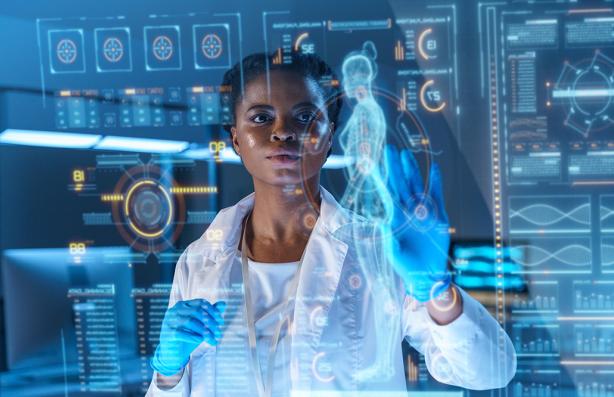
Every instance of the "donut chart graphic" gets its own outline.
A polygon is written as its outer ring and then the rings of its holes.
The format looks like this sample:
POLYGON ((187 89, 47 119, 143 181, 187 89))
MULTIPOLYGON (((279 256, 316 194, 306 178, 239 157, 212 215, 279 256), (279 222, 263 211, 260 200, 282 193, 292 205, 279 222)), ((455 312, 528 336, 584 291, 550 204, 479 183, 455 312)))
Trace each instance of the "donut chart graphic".
POLYGON ((214 34, 208 34, 203 37, 201 44, 201 50, 204 56, 209 59, 215 59, 219 58, 222 53, 223 49, 223 44, 221 39, 218 35, 214 34))
POLYGON ((169 37, 164 35, 161 35, 156 37, 153 41, 152 47, 153 55, 160 61, 167 61, 173 56, 174 50, 173 42, 169 37))
POLYGON ((427 60, 435 59, 437 56, 436 52, 436 48, 431 48, 432 44, 437 42, 432 40, 427 40, 427 38, 433 34, 433 29, 429 27, 424 30, 418 35, 417 44, 417 51, 422 59, 427 60), (429 45, 425 44, 426 41, 429 41, 429 45))
POLYGON ((103 46, 103 54, 106 60, 112 63, 117 63, 123 58, 124 54, 124 47, 120 39, 116 37, 109 37, 104 41, 103 46))
POLYGON ((441 92, 436 88, 436 84, 434 80, 430 79, 425 82, 420 89, 420 93, 419 97, 421 105, 429 112, 434 113, 442 111, 446 107, 447 103, 442 99, 441 92))
POLYGON ((78 53, 77 47, 76 43, 72 40, 68 39, 63 39, 58 42, 56 49, 56 54, 59 61, 65 64, 70 64, 74 63, 77 57, 78 53))

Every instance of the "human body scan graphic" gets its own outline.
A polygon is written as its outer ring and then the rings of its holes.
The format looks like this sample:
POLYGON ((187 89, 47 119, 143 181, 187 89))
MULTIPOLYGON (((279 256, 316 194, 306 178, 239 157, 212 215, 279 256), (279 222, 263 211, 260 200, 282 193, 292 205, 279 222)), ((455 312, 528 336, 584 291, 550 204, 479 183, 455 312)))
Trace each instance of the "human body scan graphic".
MULTIPOLYGON (((379 244, 384 244, 383 225, 391 223, 392 217, 392 199, 386 187, 388 169, 383 161, 387 127, 384 113, 374 96, 372 90, 372 83, 377 73, 377 66, 375 62, 377 53, 373 42, 365 42, 362 51, 353 52, 346 56, 342 68, 342 79, 344 93, 349 100, 356 101, 352 113, 343 129, 339 134, 339 139, 344 155, 354 159, 354 164, 346 168, 347 172, 348 185, 340 201, 341 205, 375 225, 372 238, 379 244)), ((384 246, 374 252, 372 247, 364 248, 358 247, 359 261, 364 273, 374 275, 371 288, 375 301, 384 303, 374 313, 374 320, 378 325, 378 349, 375 362, 355 375, 359 379, 366 379, 392 376, 392 363, 394 347, 400 339, 399 330, 399 309, 393 297, 396 292, 394 272, 382 255, 384 246)), ((356 227, 352 232, 355 241, 361 241, 364 237, 364 232, 361 227, 356 227)))

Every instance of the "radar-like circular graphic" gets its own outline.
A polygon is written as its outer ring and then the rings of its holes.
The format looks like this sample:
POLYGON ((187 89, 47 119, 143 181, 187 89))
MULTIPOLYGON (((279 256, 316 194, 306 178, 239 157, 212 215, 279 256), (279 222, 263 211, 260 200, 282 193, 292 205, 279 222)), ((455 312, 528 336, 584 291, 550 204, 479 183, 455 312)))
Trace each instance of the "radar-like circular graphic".
POLYGON ((208 34, 204 36, 201 42, 201 49, 205 57, 209 59, 214 59, 218 58, 221 54, 223 49, 222 41, 218 35, 214 34, 208 34))
POLYGON ((75 42, 69 39, 63 39, 58 42, 56 49, 56 54, 60 62, 66 64, 70 64, 74 63, 77 57, 78 51, 75 42))
POLYGON ((162 172, 156 165, 146 164, 134 167, 126 171, 115 186, 114 194, 121 196, 121 200, 112 202, 112 214, 113 220, 121 235, 133 248, 146 252, 158 252, 172 245, 182 230, 185 222, 185 203, 182 195, 171 194, 171 188, 176 184, 171 176, 162 172))
POLYGON ((124 47, 122 43, 118 38, 114 37, 109 37, 104 41, 103 46, 103 54, 106 60, 112 63, 119 62, 123 58, 124 52, 124 47))
POLYGON ((143 179, 135 183, 129 188, 124 201, 124 214, 131 229, 137 234, 146 238, 152 238, 159 237, 171 224, 173 216, 173 203, 169 193, 164 186, 153 180, 143 179))
POLYGON ((563 124, 575 131, 585 138, 593 132, 604 130, 611 127, 614 122, 612 115, 612 108, 614 93, 614 60, 605 55, 597 50, 592 58, 573 63, 566 62, 552 90, 551 95, 552 100, 564 106, 567 115, 563 124))
POLYGON ((172 56, 174 52, 173 43, 169 37, 164 35, 160 35, 154 39, 152 48, 154 56, 161 61, 165 61, 169 60, 172 56))

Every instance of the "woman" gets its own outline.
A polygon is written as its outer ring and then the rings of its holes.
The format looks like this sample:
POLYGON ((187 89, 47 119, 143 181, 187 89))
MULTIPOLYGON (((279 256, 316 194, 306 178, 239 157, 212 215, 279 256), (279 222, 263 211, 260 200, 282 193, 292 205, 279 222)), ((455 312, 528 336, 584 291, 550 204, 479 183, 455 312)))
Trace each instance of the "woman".
MULTIPOLYGON (((188 247, 177 264, 169 306, 162 325, 160 343, 152 360, 154 374, 148 396, 317 396, 333 390, 338 395, 353 395, 355 391, 406 392, 401 346, 403 336, 425 356, 428 369, 438 381, 473 389, 503 388, 515 374, 516 358, 510 339, 481 305, 444 276, 449 235, 399 229, 385 254, 398 276, 389 289, 395 292, 393 301, 382 302, 375 299, 379 285, 360 263, 366 261, 363 255, 371 246, 374 257, 381 257, 371 237, 375 235, 369 221, 343 208, 319 185, 320 171, 330 151, 340 106, 334 85, 324 83, 321 78, 332 75, 330 68, 316 56, 295 55, 292 64, 274 64, 267 54, 250 55, 225 74, 224 83, 231 86, 235 125, 229 126, 233 146, 254 181, 254 193, 220 212, 203 236, 188 247), (359 376, 377 360, 378 344, 376 321, 382 311, 398 316, 398 340, 388 372, 375 376, 359 376)), ((395 202, 391 222, 404 225, 408 212, 403 209, 420 190, 419 173, 407 155, 388 147, 385 156, 391 171, 387 179, 388 191, 395 202)), ((430 178, 431 191, 439 211, 439 223, 446 223, 438 176, 430 178)))

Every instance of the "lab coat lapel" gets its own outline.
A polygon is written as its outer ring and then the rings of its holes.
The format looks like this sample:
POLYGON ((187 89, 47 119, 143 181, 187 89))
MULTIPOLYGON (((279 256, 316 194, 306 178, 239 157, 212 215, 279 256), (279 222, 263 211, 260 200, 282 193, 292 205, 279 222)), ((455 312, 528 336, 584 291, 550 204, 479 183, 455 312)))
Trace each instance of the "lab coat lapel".
POLYGON ((221 210, 201 238, 191 250, 191 259, 194 263, 193 269, 195 281, 191 295, 192 298, 204 298, 212 302, 229 299, 231 293, 236 293, 233 289, 233 284, 241 282, 240 269, 233 265, 236 258, 242 223, 243 218, 253 206, 254 195, 253 193, 240 200, 236 205, 221 210))
POLYGON ((322 201, 320 215, 312 232, 308 243, 300 271, 291 331, 292 335, 291 360, 291 376, 294 390, 309 390, 311 383, 311 366, 318 347, 323 330, 326 325, 326 321, 330 307, 334 300, 342 269, 348 248, 346 243, 335 237, 334 232, 343 220, 341 209, 330 194, 322 188, 322 201))

